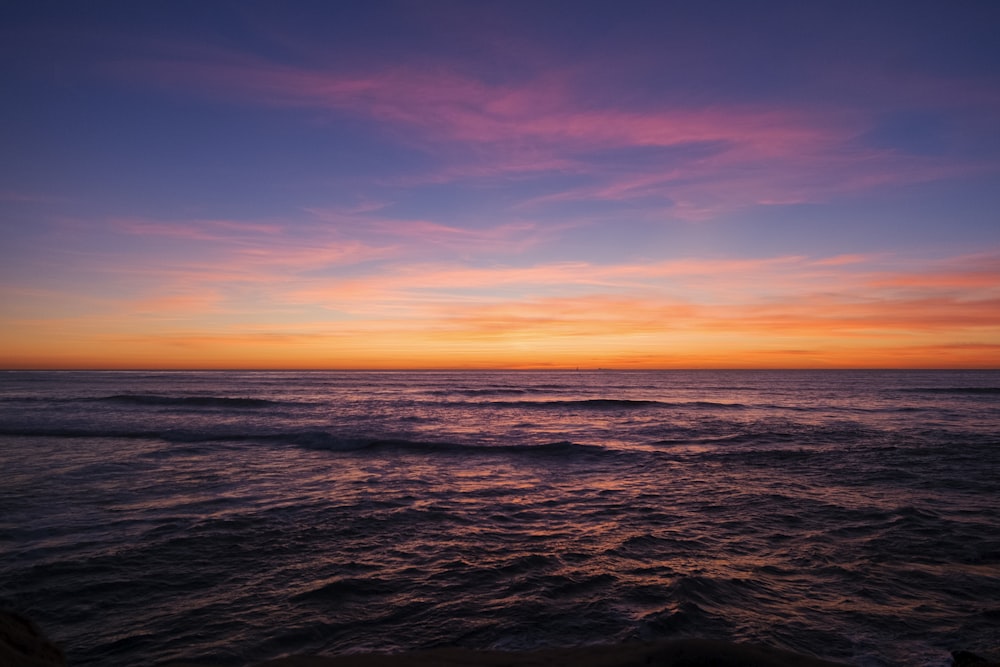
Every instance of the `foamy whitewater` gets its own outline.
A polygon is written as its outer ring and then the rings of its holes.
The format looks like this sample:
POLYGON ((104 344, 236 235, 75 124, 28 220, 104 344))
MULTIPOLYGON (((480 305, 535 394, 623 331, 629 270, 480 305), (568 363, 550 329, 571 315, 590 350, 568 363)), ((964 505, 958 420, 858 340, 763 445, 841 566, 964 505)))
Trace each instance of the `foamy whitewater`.
POLYGON ((184 659, 237 665, 290 653, 384 651, 440 646, 521 649, 693 636, 759 642, 860 665, 947 665, 952 648, 986 652, 1000 647, 1000 372, 771 371, 567 372, 0 372, 0 605, 26 613, 63 646, 73 665, 143 664, 184 659))

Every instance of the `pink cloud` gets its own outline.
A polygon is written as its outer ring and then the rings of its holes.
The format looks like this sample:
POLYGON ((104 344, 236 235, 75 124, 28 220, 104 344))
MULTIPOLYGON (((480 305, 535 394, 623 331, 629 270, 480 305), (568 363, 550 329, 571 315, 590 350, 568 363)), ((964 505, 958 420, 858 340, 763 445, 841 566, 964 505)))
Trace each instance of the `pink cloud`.
MULTIPOLYGON (((155 279, 122 298, 104 297, 98 315, 88 305, 75 317, 60 319, 62 329, 83 332, 95 346, 123 337, 156 345, 193 345, 218 360, 247 346, 279 356, 293 354, 300 343, 349 351, 351 361, 381 358, 386 365, 437 363, 461 348, 473 354, 468 363, 534 363, 553 358, 603 358, 625 364, 657 366, 678 358, 688 363, 756 365, 803 356, 816 365, 835 359, 843 364, 930 363, 988 364, 1000 331, 1000 286, 996 272, 986 274, 995 252, 971 257, 957 257, 930 265, 917 259, 849 256, 821 257, 784 256, 756 259, 687 259, 636 264, 600 265, 578 262, 519 267, 424 264, 397 265, 355 277, 289 278, 294 268, 272 264, 255 273, 248 266, 222 267, 175 266, 162 276, 151 266, 139 277, 155 279)), ((54 331, 53 324, 21 308, 9 328, 28 346, 27 330, 54 331)), ((69 300, 73 295, 55 294, 46 298, 69 300)), ((15 300, 34 299, 34 295, 11 295, 15 300)))
POLYGON ((181 294, 165 294, 145 297, 131 303, 131 308, 136 314, 145 316, 152 315, 159 317, 175 317, 179 316, 187 318, 193 315, 218 314, 224 310, 223 297, 217 290, 204 290, 200 292, 181 294))
POLYGON ((147 236, 159 236, 196 241, 220 241, 231 243, 247 236, 276 235, 281 233, 283 226, 276 224, 267 224, 215 219, 166 221, 137 218, 119 218, 109 221, 112 228, 131 234, 147 236))
POLYGON ((585 262, 566 262, 523 267, 503 266, 481 267, 434 264, 409 264, 366 276, 320 281, 290 293, 288 298, 298 303, 314 303, 351 312, 373 312, 384 308, 392 311, 418 313, 434 303, 451 305, 497 303, 543 298, 603 294, 610 298, 669 299, 673 302, 704 303, 723 303, 760 300, 771 296, 797 292, 810 286, 819 289, 833 277, 846 280, 836 269, 805 257, 788 256, 758 259, 683 259, 639 264, 597 265, 585 262))
POLYGON ((300 305, 315 304, 364 318, 392 317, 426 323, 449 322, 455 325, 479 320, 491 332, 536 327, 542 321, 547 329, 585 329, 585 321, 594 325, 593 331, 662 329, 814 337, 837 335, 877 338, 923 332, 952 333, 981 331, 990 336, 1000 331, 1000 289, 996 277, 978 282, 968 281, 962 272, 940 270, 923 282, 915 280, 912 265, 888 272, 873 257, 843 256, 816 259, 790 256, 753 260, 691 259, 628 265, 594 265, 581 262, 519 267, 477 267, 412 265, 377 274, 343 280, 319 281, 308 287, 293 289, 285 298, 300 305), (963 285, 963 291, 941 294, 941 285, 963 285), (900 293, 898 284, 913 288, 900 293))
POLYGON ((406 252, 411 255, 421 254, 421 249, 445 249, 466 254, 488 255, 513 254, 522 252, 552 238, 567 227, 563 225, 539 225, 529 221, 517 221, 482 227, 462 227, 421 219, 403 219, 378 215, 381 207, 370 209, 305 208, 305 211, 318 220, 335 225, 339 229, 350 229, 353 234, 384 243, 406 246, 406 252))
POLYGON ((385 122, 422 128, 432 140, 486 144, 530 139, 529 150, 544 145, 574 145, 585 149, 606 146, 671 146, 695 142, 727 140, 739 147, 753 148, 755 155, 779 155, 822 146, 834 134, 858 128, 857 122, 826 113, 818 125, 816 115, 793 110, 734 106, 692 109, 678 108, 639 112, 615 108, 584 108, 580 106, 568 73, 547 74, 525 84, 483 83, 446 67, 422 69, 399 67, 361 74, 348 75, 321 70, 283 66, 247 57, 235 57, 225 60, 181 62, 173 60, 120 63, 116 69, 173 87, 195 88, 216 96, 224 95, 255 104, 351 112, 385 122))
POLYGON ((354 263, 386 257, 394 253, 389 247, 369 245, 357 239, 346 237, 337 229, 315 228, 289 222, 253 222, 233 220, 178 220, 168 221, 133 218, 111 220, 110 225, 112 229, 141 236, 158 236, 193 242, 219 242, 219 248, 215 254, 220 266, 245 270, 257 270, 264 266, 283 266, 300 270, 309 270, 333 265, 354 263))
POLYGON ((25 203, 50 203, 63 201, 63 198, 49 195, 44 195, 20 191, 7 190, 5 191, 0 191, 0 202, 25 203))
POLYGON ((871 279, 871 286, 880 289, 892 288, 913 290, 925 292, 946 292, 970 294, 990 294, 1000 296, 1000 254, 986 252, 977 254, 943 259, 927 262, 921 271, 905 270, 875 274, 871 279))
POLYGON ((745 206, 814 201, 892 183, 905 183, 947 178, 967 171, 970 166, 861 147, 855 140, 870 128, 871 119, 853 110, 735 104, 697 108, 674 106, 637 110, 614 104, 582 104, 583 74, 569 70, 551 70, 525 82, 488 82, 466 75, 449 65, 396 66, 375 71, 348 72, 282 65, 239 54, 220 54, 215 57, 121 63, 116 68, 132 78, 257 105, 325 111, 370 119, 401 142, 418 145, 442 159, 441 167, 407 180, 411 183, 537 176, 552 173, 579 174, 592 183, 544 195, 530 201, 536 206, 561 200, 628 200, 656 196, 672 203, 660 213, 696 220, 745 206), (682 146, 713 145, 709 155, 677 155, 660 165, 631 165, 624 157, 614 170, 595 150, 682 146))

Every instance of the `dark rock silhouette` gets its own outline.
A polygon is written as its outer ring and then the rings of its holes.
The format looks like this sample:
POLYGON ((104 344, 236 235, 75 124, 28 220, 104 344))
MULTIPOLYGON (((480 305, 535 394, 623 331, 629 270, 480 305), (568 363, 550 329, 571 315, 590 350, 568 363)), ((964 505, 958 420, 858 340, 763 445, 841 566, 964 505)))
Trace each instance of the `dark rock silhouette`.
POLYGON ((0 667, 65 667, 67 663, 63 652, 28 619, 21 615, 10 611, 0 611, 0 667))
POLYGON ((1000 667, 1000 661, 991 660, 978 655, 969 651, 960 650, 960 651, 952 651, 953 667, 1000 667))

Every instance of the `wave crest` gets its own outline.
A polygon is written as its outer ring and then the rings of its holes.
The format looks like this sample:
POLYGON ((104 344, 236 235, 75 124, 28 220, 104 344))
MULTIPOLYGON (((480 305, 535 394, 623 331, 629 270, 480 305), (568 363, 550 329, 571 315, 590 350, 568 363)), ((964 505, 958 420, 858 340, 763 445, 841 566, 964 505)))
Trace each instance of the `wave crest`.
POLYGON ((152 394, 117 394, 100 398, 95 400, 102 402, 148 406, 214 407, 235 408, 250 408, 265 407, 279 404, 278 402, 262 399, 243 397, 202 396, 168 396, 152 394))

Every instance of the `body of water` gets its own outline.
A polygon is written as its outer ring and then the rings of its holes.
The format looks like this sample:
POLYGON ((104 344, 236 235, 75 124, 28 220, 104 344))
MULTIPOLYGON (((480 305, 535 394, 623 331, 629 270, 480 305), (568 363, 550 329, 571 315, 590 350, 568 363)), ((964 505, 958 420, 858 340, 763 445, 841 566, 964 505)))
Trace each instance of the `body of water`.
POLYGON ((518 649, 695 636, 764 643, 860 665, 947 665, 951 649, 990 651, 1000 646, 1000 371, 569 371, 545 372, 8 372, 0 374, 0 605, 28 614, 61 644, 73 665, 145 664, 189 658, 235 666, 288 653, 380 651, 442 646, 518 649))

